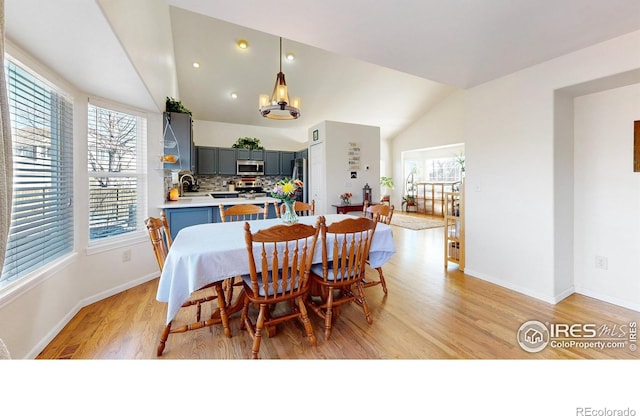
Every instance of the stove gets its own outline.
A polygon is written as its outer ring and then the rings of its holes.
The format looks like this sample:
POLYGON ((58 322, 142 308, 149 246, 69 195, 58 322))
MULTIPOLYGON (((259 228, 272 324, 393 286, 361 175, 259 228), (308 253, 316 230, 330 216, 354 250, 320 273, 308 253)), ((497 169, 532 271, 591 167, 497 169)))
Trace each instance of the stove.
POLYGON ((245 177, 235 182, 235 190, 240 193, 239 197, 252 198, 259 197, 263 197, 267 196, 267 193, 263 191, 262 184, 261 180, 254 177, 245 177))

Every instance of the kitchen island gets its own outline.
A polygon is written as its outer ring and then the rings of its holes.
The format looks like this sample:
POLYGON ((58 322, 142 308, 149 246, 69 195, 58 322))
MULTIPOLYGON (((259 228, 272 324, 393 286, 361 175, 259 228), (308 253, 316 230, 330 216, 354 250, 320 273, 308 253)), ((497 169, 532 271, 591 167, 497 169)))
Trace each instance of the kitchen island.
POLYGON ((181 229, 188 226, 206 223, 210 223, 221 222, 219 210, 220 205, 228 206, 246 204, 251 204, 262 206, 266 203, 269 203, 268 212, 268 218, 276 218, 275 204, 279 203, 279 199, 268 197, 263 197, 247 198, 243 197, 233 198, 214 198, 210 196, 198 196, 183 196, 177 201, 168 201, 159 206, 165 213, 169 222, 171 233, 173 239, 181 229))

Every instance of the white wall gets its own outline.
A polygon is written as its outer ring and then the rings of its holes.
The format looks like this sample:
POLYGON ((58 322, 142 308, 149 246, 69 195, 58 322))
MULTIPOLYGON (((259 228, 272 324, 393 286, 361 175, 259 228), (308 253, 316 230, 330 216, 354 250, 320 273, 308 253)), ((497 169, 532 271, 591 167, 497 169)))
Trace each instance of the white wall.
POLYGON ((623 87, 575 98, 574 106, 575 156, 575 215, 574 222, 575 260, 575 285, 578 292, 625 306, 638 308, 640 304, 640 281, 638 277, 640 266, 640 173, 633 173, 633 120, 640 120, 640 83, 631 86, 623 87), (607 269, 596 268, 595 256, 607 257, 607 269))
MULTIPOLYGON (((380 198, 380 128, 376 126, 369 126, 331 121, 326 121, 309 128, 309 135, 312 136, 312 131, 317 129, 319 133, 319 142, 310 141, 312 147, 316 143, 324 143, 325 170, 323 178, 311 177, 311 181, 323 181, 326 198, 320 205, 316 201, 316 213, 323 214, 336 212, 333 204, 340 204, 340 194, 347 192, 353 193, 352 202, 357 203, 363 202, 363 187, 367 184, 372 188, 372 200, 377 202, 380 198), (356 142, 360 149, 360 168, 357 172, 357 178, 353 179, 350 177, 349 160, 349 142, 356 142)), ((309 161, 313 164, 314 160, 309 161)))
POLYGON ((458 90, 447 97, 438 105, 433 108, 420 119, 391 141, 391 152, 393 163, 390 174, 394 180, 395 188, 391 195, 391 203, 397 207, 401 206, 405 178, 401 161, 403 152, 408 151, 457 144, 465 142, 465 91, 458 90))
POLYGON ((179 98, 179 94, 174 54, 169 7, 165 2, 153 0, 138 0, 133 2, 129 0, 98 0, 99 5, 119 39, 129 58, 137 70, 160 111, 165 110, 165 101, 167 96, 179 98))
POLYGON ((555 232, 564 223, 573 221, 572 212, 561 209, 562 199, 556 198, 556 187, 566 191, 571 182, 563 179, 554 169, 564 163, 572 164, 571 153, 555 144, 555 90, 639 68, 640 60, 640 32, 635 32, 518 72, 468 90, 466 94, 466 138, 465 143, 466 165, 466 273, 485 279, 553 303, 571 293, 573 280, 555 273, 570 271, 567 267, 557 268, 557 253, 567 253, 567 248, 556 251, 562 237, 571 239, 571 235, 555 232))
POLYGON ((241 137, 254 137, 260 140, 265 149, 272 150, 297 151, 307 147, 307 128, 294 130, 278 128, 273 128, 207 121, 201 120, 194 120, 193 125, 194 144, 198 146, 230 147, 241 137))

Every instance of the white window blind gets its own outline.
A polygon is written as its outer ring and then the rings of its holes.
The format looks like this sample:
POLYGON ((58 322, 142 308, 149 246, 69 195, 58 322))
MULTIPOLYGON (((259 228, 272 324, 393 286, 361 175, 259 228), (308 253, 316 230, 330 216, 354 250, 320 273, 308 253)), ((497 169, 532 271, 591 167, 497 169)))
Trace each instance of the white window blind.
POLYGON ((8 89, 14 162, 13 197, 12 217, 5 262, 0 279, 0 286, 25 275, 73 250, 73 163, 72 154, 73 110, 71 101, 63 95, 8 58, 5 63, 8 89))
POLYGON ((142 229, 142 216, 145 211, 145 203, 146 175, 144 149, 146 141, 146 120, 142 117, 89 104, 88 111, 88 156, 90 212, 89 233, 90 240, 95 240, 122 235, 142 229))

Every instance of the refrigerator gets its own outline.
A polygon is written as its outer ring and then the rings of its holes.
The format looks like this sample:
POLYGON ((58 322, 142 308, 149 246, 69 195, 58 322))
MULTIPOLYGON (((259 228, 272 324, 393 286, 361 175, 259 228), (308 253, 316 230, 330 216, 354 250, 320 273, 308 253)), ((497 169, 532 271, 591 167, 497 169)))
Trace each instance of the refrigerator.
POLYGON ((303 187, 301 193, 296 194, 296 200, 303 202, 308 203, 308 191, 309 187, 308 180, 308 166, 306 158, 297 158, 292 161, 292 179, 295 180, 297 179, 303 181, 303 187))

